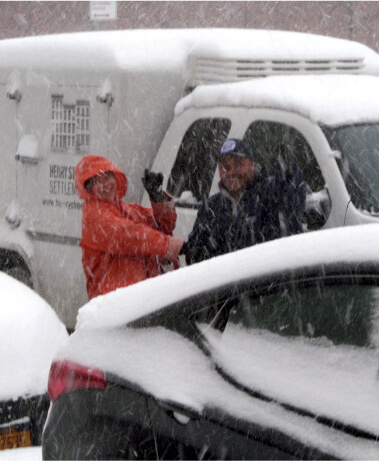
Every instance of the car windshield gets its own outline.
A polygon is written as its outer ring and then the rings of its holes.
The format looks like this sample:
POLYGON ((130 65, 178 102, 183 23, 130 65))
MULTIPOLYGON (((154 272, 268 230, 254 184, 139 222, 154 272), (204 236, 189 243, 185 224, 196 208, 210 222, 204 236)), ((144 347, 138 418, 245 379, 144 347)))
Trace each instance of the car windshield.
POLYGON ((337 161, 342 174, 348 191, 354 204, 357 208, 373 214, 379 214, 379 183, 378 179, 379 165, 379 124, 363 124, 361 125, 354 125, 335 128, 325 128, 324 130, 333 148, 337 150, 341 153, 341 158, 337 161))

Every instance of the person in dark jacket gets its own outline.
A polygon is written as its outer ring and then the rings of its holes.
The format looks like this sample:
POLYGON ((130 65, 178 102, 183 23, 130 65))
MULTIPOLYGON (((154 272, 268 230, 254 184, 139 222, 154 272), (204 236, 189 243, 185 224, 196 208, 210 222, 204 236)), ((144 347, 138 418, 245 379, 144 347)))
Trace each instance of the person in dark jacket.
POLYGON ((290 156, 278 151, 278 171, 276 175, 271 177, 262 177, 256 170, 252 150, 248 144, 239 139, 228 139, 222 146, 218 161, 218 166, 221 180, 219 186, 220 192, 210 197, 200 208, 192 231, 182 250, 186 257, 187 264, 191 264, 220 255, 251 246, 258 243, 275 239, 285 235, 290 235, 302 232, 302 218, 305 208, 306 187, 301 170, 290 156))

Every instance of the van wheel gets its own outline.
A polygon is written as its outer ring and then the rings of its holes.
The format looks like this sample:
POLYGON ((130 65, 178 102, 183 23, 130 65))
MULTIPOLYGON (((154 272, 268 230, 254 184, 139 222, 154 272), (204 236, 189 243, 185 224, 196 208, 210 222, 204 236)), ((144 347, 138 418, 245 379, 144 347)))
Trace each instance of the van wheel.
POLYGON ((33 283, 31 275, 28 269, 24 267, 20 266, 15 266, 13 267, 8 269, 4 269, 3 272, 21 282, 28 286, 28 287, 33 289, 33 283))

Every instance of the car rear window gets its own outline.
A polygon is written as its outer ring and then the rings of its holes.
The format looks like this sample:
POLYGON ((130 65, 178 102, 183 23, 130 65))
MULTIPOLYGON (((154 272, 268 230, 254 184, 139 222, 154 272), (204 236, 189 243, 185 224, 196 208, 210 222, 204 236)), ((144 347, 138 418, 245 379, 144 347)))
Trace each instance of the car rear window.
POLYGON ((242 325, 248 328, 254 328, 265 329, 283 336, 301 336, 315 338, 323 338, 337 344, 344 344, 367 347, 379 347, 379 287, 365 284, 327 283, 323 280, 300 286, 285 285, 275 292, 257 295, 254 289, 241 293, 233 302, 233 306, 230 311, 229 322, 242 325))

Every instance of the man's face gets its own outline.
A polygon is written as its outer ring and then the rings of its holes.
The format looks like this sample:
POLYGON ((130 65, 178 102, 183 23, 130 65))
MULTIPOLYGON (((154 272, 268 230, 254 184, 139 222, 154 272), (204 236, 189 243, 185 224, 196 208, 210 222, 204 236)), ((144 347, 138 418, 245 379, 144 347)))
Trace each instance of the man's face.
POLYGON ((222 156, 219 162, 219 170, 221 182, 232 195, 235 194, 242 193, 252 179, 254 174, 254 162, 248 158, 239 156, 232 154, 222 156))
POLYGON ((115 198, 117 190, 117 184, 115 176, 113 172, 105 172, 96 176, 95 176, 91 187, 91 191, 97 198, 102 200, 113 201, 115 198))

